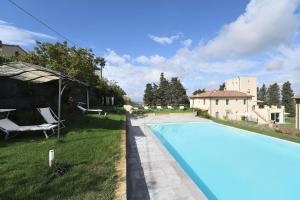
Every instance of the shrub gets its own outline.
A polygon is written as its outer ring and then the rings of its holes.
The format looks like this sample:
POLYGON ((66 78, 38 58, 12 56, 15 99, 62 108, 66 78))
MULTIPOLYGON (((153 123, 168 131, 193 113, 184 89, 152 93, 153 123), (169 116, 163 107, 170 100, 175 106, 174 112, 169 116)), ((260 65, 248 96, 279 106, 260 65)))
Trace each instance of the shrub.
POLYGON ((147 110, 143 109, 139 109, 137 110, 133 110, 132 113, 134 115, 141 115, 152 112, 152 110, 150 109, 147 110))
POLYGON ((242 121, 246 121, 247 117, 246 116, 242 116, 241 119, 242 121))
POLYGON ((209 112, 199 109, 195 109, 195 110, 197 114, 197 116, 198 116, 209 119, 212 117, 207 113, 209 112))

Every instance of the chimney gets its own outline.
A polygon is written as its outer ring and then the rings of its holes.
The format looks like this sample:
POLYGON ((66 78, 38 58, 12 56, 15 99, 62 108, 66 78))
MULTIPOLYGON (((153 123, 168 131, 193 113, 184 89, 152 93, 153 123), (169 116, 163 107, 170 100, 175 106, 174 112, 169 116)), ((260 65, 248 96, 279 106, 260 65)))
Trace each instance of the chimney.
POLYGON ((2 48, 2 41, 0 39, 0 48, 2 48))

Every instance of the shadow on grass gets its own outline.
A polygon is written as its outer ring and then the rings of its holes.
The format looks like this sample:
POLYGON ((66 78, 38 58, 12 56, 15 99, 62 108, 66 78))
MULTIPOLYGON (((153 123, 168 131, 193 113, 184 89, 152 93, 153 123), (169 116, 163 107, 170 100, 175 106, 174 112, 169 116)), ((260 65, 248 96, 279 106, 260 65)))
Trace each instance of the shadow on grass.
MULTIPOLYGON (((80 113, 74 113, 71 115, 66 115, 65 120, 66 128, 61 129, 61 136, 64 137, 71 132, 76 132, 89 131, 98 129, 113 130, 119 130, 121 127, 122 119, 111 119, 110 115, 106 116, 92 115, 84 115, 80 113)), ((11 133, 15 136, 6 141, 4 139, 4 134, 0 134, 1 135, 0 140, 0 147, 6 147, 9 143, 20 142, 28 142, 30 141, 41 142, 47 139, 45 137, 42 131, 35 131, 33 132, 29 132, 11 133)), ((50 139, 57 139, 57 134, 50 136, 49 140, 50 139)), ((50 130, 49 134, 52 134, 50 130)))
POLYGON ((65 116, 67 128, 62 130, 62 136, 66 139, 61 142, 56 141, 56 135, 46 140, 41 132, 26 133, 22 133, 8 141, 0 140, 0 181, 2 185, 0 189, 0 199, 102 199, 113 199, 116 178, 115 163, 118 158, 119 134, 124 119, 124 115, 111 114, 106 119, 95 115, 83 115, 78 115, 65 116), (57 160, 67 166, 66 172, 60 176, 49 176, 48 159, 48 152, 50 148, 55 148, 55 156, 57 160))

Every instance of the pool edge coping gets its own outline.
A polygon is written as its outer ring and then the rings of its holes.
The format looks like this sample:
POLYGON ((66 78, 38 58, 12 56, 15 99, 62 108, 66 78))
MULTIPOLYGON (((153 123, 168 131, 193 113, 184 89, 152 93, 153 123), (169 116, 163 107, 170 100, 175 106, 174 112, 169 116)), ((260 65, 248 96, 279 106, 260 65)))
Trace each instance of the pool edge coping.
MULTIPOLYGON (((148 132, 150 136, 157 145, 161 151, 163 155, 171 160, 172 160, 173 166, 175 170, 180 176, 184 176, 185 177, 184 180, 193 196, 197 198, 195 199, 208 199, 202 190, 196 184, 192 179, 184 170, 166 148, 159 140, 155 135, 150 128, 149 129, 148 123, 143 123, 144 129, 144 131, 148 132)), ((165 123, 160 123, 162 124, 167 124, 165 123)), ((160 124, 159 123, 155 123, 158 124, 160 124)), ((171 123, 174 124, 176 123, 171 123)))

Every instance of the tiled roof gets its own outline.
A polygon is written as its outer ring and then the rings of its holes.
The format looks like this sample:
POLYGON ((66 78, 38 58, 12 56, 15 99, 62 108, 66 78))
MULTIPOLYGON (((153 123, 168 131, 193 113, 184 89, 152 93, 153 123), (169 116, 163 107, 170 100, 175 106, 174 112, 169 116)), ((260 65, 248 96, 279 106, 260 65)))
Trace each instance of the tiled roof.
POLYGON ((300 93, 296 94, 293 98, 298 99, 300 99, 300 93))
POLYGON ((216 90, 212 91, 209 91, 202 93, 191 96, 191 98, 202 98, 219 97, 252 97, 252 96, 242 92, 226 90, 222 91, 216 90))

